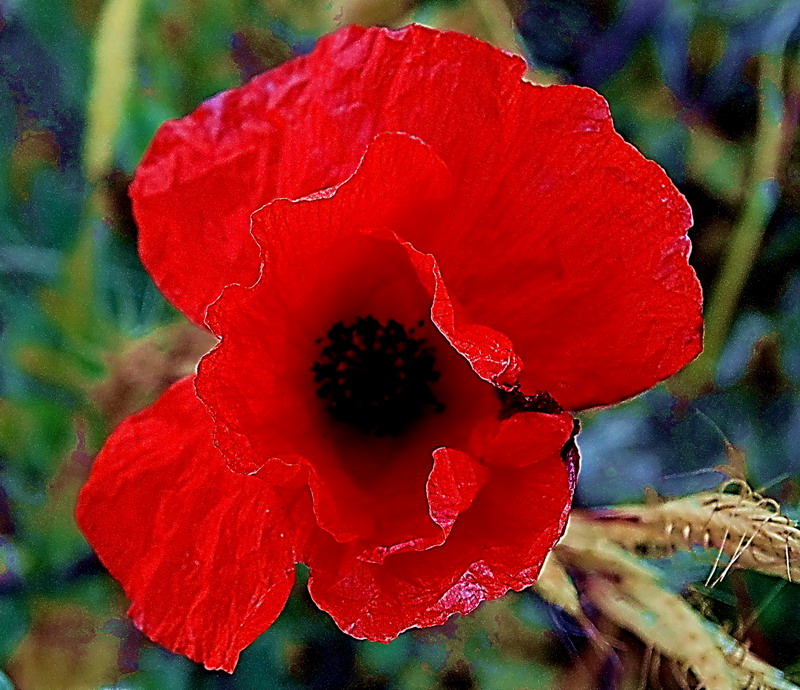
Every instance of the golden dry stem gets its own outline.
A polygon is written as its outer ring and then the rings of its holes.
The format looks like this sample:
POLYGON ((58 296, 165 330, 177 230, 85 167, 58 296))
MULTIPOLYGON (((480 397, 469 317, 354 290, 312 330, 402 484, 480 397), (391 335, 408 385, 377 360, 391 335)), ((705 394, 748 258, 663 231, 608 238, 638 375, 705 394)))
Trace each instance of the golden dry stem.
POLYGON ((564 538, 557 547, 557 559, 571 570, 580 571, 581 592, 586 601, 615 624, 635 634, 648 646, 692 671, 703 687, 709 690, 737 690, 735 675, 723 652, 706 630, 704 619, 681 597, 666 590, 659 584, 657 572, 615 544, 605 539, 595 526, 582 520, 571 521, 564 538))
POLYGON ((598 623, 605 620, 639 637, 647 651, 643 662, 642 687, 649 677, 657 688, 660 667, 671 670, 680 687, 711 690, 748 689, 798 690, 781 672, 752 655, 746 647, 704 617, 681 596, 662 587, 659 573, 640 556, 667 555, 678 549, 690 550, 697 546, 718 549, 720 556, 708 579, 712 584, 720 581, 732 567, 749 568, 791 579, 799 572, 794 556, 800 547, 800 532, 771 499, 764 499, 739 480, 728 482, 719 492, 707 492, 654 505, 624 506, 608 510, 574 511, 564 536, 546 562, 535 589, 542 597, 565 610, 586 627, 591 638, 607 648, 614 642, 598 640, 597 630, 582 609, 587 603, 599 616, 598 623), (738 489, 734 494, 723 492, 731 487, 738 489))
POLYGON ((750 653, 746 645, 741 644, 727 635, 717 626, 707 620, 706 625, 710 634, 716 641, 718 646, 725 652, 727 660, 735 672, 737 681, 737 687, 747 690, 797 690, 797 686, 786 680, 781 672, 750 653))
POLYGON ((575 618, 580 619, 584 616, 580 604, 578 590, 554 551, 548 555, 544 566, 533 588, 538 594, 551 603, 561 608, 575 618))
POLYGON ((800 579, 800 531, 790 519, 782 514, 777 503, 752 491, 744 482, 733 480, 722 488, 735 487, 738 493, 707 492, 667 501, 657 505, 629 505, 601 511, 576 511, 573 520, 601 529, 606 539, 642 556, 667 556, 678 550, 691 550, 696 547, 716 549, 718 556, 705 583, 711 586, 717 585, 732 568, 745 568, 792 580, 800 579))

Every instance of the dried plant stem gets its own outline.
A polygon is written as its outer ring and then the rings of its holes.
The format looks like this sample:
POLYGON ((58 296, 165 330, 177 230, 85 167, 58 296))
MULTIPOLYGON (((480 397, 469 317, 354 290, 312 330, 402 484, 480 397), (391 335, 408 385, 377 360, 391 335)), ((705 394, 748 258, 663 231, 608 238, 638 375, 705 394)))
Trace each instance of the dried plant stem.
POLYGON ((718 626, 706 621, 705 624, 709 634, 724 653, 737 678, 737 687, 749 690, 798 690, 796 685, 786 680, 781 672, 750 653, 746 645, 741 644, 722 631, 718 626))
POLYGON ((600 612, 621 627, 632 632, 654 649, 679 664, 683 668, 690 669, 708 690, 736 688, 735 674, 724 655, 711 636, 705 631, 701 617, 680 597, 667 591, 655 582, 624 580, 616 583, 600 575, 590 575, 585 584, 584 593, 600 612))
POLYGON ((579 621, 584 615, 580 603, 577 588, 561 563, 555 551, 549 554, 546 562, 533 589, 538 592, 543 598, 561 608, 579 621))
POLYGON ((733 568, 747 568, 792 581, 800 578, 800 531, 789 518, 781 514, 777 503, 752 492, 744 483, 737 481, 728 484, 738 488, 738 493, 706 492, 653 505, 620 506, 606 511, 575 512, 574 520, 592 525, 603 534, 604 538, 632 552, 646 556, 666 556, 677 550, 691 550, 697 546, 716 549, 719 554, 706 582, 713 587, 733 568), (726 563, 720 567, 724 557, 726 563))
POLYGON ((643 659, 640 687, 658 687, 659 669, 671 670, 680 687, 700 687, 709 690, 744 689, 800 690, 780 672, 751 654, 747 648, 700 614, 683 597, 664 588, 658 572, 639 556, 665 556, 679 549, 690 550, 697 546, 718 549, 720 555, 708 581, 714 584, 733 568, 749 568, 790 579, 800 575, 800 567, 793 556, 800 547, 800 530, 780 512, 776 502, 759 496, 740 480, 730 481, 722 489, 737 488, 737 493, 707 492, 654 505, 621 506, 610 510, 575 511, 569 521, 567 531, 547 561, 535 589, 544 598, 568 612, 587 628, 591 638, 607 653, 610 643, 603 641, 583 610, 586 604, 604 620, 639 637, 647 651, 643 659))
POLYGON ((660 654, 677 662, 684 668, 691 671, 707 690, 733 690, 737 688, 736 675, 723 652, 707 631, 704 619, 681 597, 664 589, 658 581, 658 573, 612 542, 603 539, 593 525, 579 520, 571 523, 564 538, 557 548, 558 557, 568 568, 581 571, 581 592, 586 600, 604 616, 620 627, 633 633, 660 654))

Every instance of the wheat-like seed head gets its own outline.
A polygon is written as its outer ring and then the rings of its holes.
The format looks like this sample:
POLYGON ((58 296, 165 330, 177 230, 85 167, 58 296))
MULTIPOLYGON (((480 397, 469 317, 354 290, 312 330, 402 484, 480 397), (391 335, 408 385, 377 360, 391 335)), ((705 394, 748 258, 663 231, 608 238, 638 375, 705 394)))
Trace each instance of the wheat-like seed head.
MULTIPOLYGON (((662 587, 658 572, 639 556, 669 554, 678 549, 690 550, 697 546, 718 549, 719 557, 707 581, 716 585, 732 567, 749 568, 791 579, 800 576, 796 555, 800 553, 800 531, 779 509, 778 504, 753 492, 744 482, 733 481, 715 492, 707 492, 654 505, 620 507, 601 511, 574 511, 564 536, 548 559, 535 589, 542 597, 566 610, 584 625, 590 626, 590 637, 597 642, 597 634, 583 611, 583 604, 590 604, 601 616, 640 638, 648 651, 644 665, 651 672, 660 666, 662 658, 681 686, 714 690, 742 689, 757 690, 800 690, 779 672, 750 653, 748 649, 695 610, 683 597, 662 587), (736 493, 726 493, 730 486, 736 489, 736 493)), ((643 673, 642 682, 647 682, 648 672, 643 673)))
POLYGON ((586 601, 617 625, 633 633, 658 652, 690 669, 707 690, 736 690, 735 674, 722 651, 706 631, 702 617, 679 596, 664 589, 658 581, 658 572, 604 537, 603 530, 585 520, 570 521, 566 534, 556 549, 558 563, 575 572, 579 572, 580 591, 586 601))
POLYGON ((782 514, 777 503, 754 492, 743 482, 732 479, 718 491, 706 492, 653 505, 628 505, 600 511, 575 511, 574 520, 601 525, 606 538, 631 552, 644 556, 666 556, 677 550, 690 550, 698 546, 717 550, 718 556, 706 582, 713 587, 734 567, 751 569, 772 575, 784 577, 790 581, 800 578, 800 530, 789 518, 782 514), (736 493, 725 493, 731 487, 737 489, 736 493))

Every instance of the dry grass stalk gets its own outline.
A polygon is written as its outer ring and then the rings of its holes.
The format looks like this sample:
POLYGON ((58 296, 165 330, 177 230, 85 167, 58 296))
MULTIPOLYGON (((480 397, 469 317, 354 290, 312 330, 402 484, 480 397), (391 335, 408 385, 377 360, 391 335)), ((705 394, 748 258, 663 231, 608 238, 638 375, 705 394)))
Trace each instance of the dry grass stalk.
POLYGON ((737 690, 736 674, 713 637, 709 635, 704 619, 681 597, 664 589, 658 581, 658 573, 616 544, 606 539, 596 527, 584 520, 572 520, 556 551, 558 559, 569 570, 579 573, 580 590, 585 600, 616 625, 633 633, 660 654, 679 663, 683 668, 690 670, 706 690, 737 690))
POLYGON ((580 603, 577 588, 554 551, 549 554, 542 570, 533 588, 541 597, 564 610, 578 621, 584 616, 580 603))
POLYGON ((793 581, 800 578, 800 531, 791 519, 781 514, 779 506, 774 500, 762 497, 740 480, 730 480, 720 491, 706 492, 653 505, 628 505, 600 511, 576 511, 573 519, 602 531, 605 538, 631 552, 644 556, 667 556, 677 550, 691 550, 697 546, 717 550, 718 556, 705 584, 713 586, 720 582, 731 568, 747 568, 793 581), (723 493, 729 487, 737 488, 737 493, 723 493))
MULTIPOLYGON (((563 538, 546 564, 536 590, 546 599, 570 612, 581 622, 587 621, 581 605, 588 604, 607 620, 637 636, 649 651, 643 662, 643 685, 650 678, 653 687, 658 687, 659 668, 670 669, 680 687, 714 690, 743 689, 799 690, 782 673, 752 655, 749 650, 705 618, 682 597, 665 589, 660 583, 658 572, 631 552, 642 539, 633 539, 625 529, 621 533, 608 529, 607 521, 584 513, 574 515, 563 538)), ((738 495, 718 494, 691 497, 702 509, 714 505, 719 511, 729 511, 727 528, 729 535, 735 533, 738 519, 750 521, 748 532, 737 532, 738 547, 730 552, 738 564, 757 540, 758 524, 772 526, 771 520, 764 518, 763 510, 773 517, 778 511, 767 509, 760 498, 751 493, 742 492, 738 495), (758 519, 756 526, 752 525, 754 509, 758 519), (741 542, 741 533, 749 535, 741 542)), ((690 544, 692 517, 684 514, 685 520, 681 524, 681 544, 690 544), (689 536, 682 535, 685 523, 690 525, 689 536)), ((590 636, 598 642, 595 628, 589 627, 590 636)), ((664 540, 661 545, 670 545, 672 541, 664 540)))
MULTIPOLYGON (((781 672, 755 657, 743 646, 738 646, 737 650, 726 656, 735 674, 736 687, 745 690, 797 690, 797 686, 786 680, 781 672)), ((663 688, 663 669, 667 669, 677 686, 689 690, 697 687, 696 681, 679 662, 665 657, 649 647, 645 651, 640 684, 637 690, 645 690, 645 688, 663 688)), ((723 648, 727 647, 731 640, 722 643, 723 648)))
POLYGON ((730 637, 717 626, 707 620, 706 625, 710 635, 714 637, 718 645, 724 652, 729 663, 734 670, 737 680, 737 686, 745 690, 797 690, 797 686, 785 679, 783 673, 763 661, 751 653, 746 644, 742 644, 730 637))

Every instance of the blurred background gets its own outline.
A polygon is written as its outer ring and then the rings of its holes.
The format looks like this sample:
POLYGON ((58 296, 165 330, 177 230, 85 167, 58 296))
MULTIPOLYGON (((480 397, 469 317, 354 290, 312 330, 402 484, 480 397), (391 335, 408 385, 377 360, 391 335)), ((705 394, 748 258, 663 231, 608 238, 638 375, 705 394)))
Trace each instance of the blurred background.
MULTIPOLYGON (((672 381, 628 403, 583 418, 578 506, 597 508, 711 490, 732 473, 780 503, 784 515, 800 516, 800 141, 800 3, 793 0, 341 0, 0 0, 0 434, 0 669, 0 687, 26 690, 339 688, 458 689, 694 687, 692 672, 664 674, 654 666, 653 641, 631 629, 592 618, 610 646, 601 656, 587 654, 594 634, 540 592, 516 593, 432 630, 407 632, 388 645, 356 641, 342 633, 307 599, 302 571, 294 594, 278 622, 243 654, 236 674, 211 673, 148 642, 125 617, 126 600, 86 545, 73 520, 74 499, 109 428, 192 368, 209 343, 162 299, 139 263, 127 189, 137 162, 161 121, 189 113, 201 100, 312 48, 317 37, 346 23, 398 26, 412 21, 468 33, 527 57, 531 82, 591 85, 608 99, 619 132, 665 169, 690 201, 695 217, 692 260, 707 293, 707 331, 705 356, 672 381)), ((716 553, 696 550, 646 561, 664 591, 681 594, 691 609, 785 674, 746 686, 788 688, 800 680, 800 586, 772 575, 736 568, 714 586, 706 580, 716 553)))

